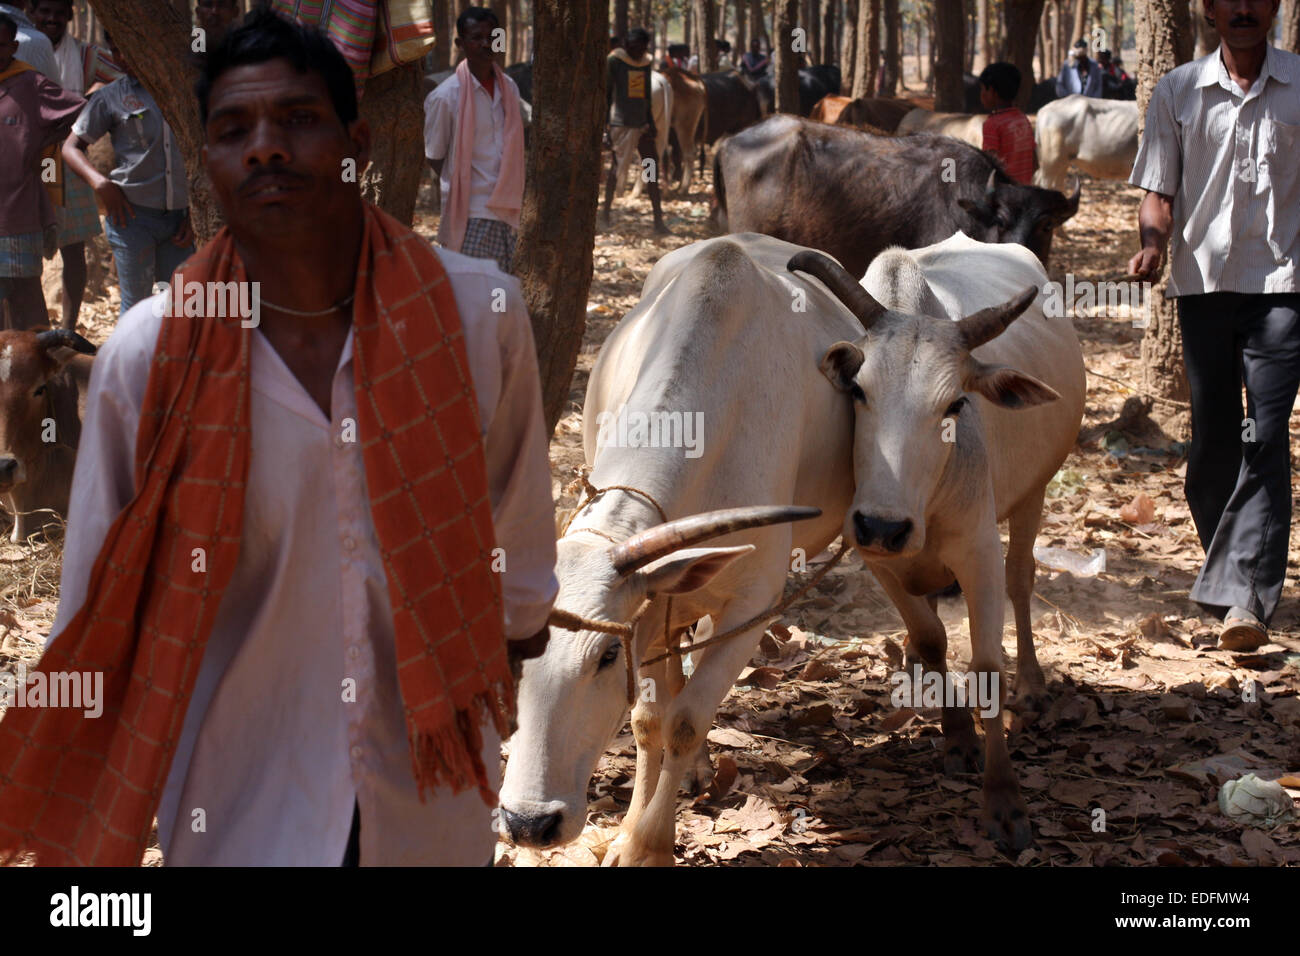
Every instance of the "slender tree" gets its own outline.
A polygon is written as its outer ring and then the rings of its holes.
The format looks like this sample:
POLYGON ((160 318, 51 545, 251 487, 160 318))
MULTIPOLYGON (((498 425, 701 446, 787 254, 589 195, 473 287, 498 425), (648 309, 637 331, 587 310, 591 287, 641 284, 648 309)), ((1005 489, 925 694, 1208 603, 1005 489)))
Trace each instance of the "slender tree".
POLYGON ((1043 18, 1044 0, 1004 0, 1004 9, 1006 21, 1006 32, 1003 47, 1003 56, 1020 70, 1022 77, 1021 87, 1016 102, 1022 109, 1027 107, 1035 80, 1033 61, 1035 38, 1038 34, 1040 22, 1043 18))
POLYGON ((965 104, 963 74, 965 39, 965 18, 962 0, 935 0, 935 45, 937 49, 935 64, 935 110, 939 112, 962 112, 965 104))
MULTIPOLYGON (((1147 301, 1148 324, 1141 345, 1144 389, 1157 401, 1151 415, 1168 431, 1179 437, 1186 436, 1190 425, 1187 407, 1189 392, 1182 360, 1182 347, 1175 303, 1164 296, 1169 273, 1167 260, 1160 279, 1153 283, 1147 301)), ((1184 0, 1135 0, 1135 22, 1137 45, 1137 94, 1140 138, 1144 130, 1147 106, 1159 77, 1191 59, 1194 33, 1190 28, 1188 6, 1184 0)))
POLYGON ((1283 0, 1279 14, 1281 22, 1281 39, 1280 46, 1288 51, 1300 53, 1300 0, 1283 0))
POLYGON ((694 0, 701 72, 712 72, 718 70, 718 53, 715 42, 716 4, 715 0, 694 0))
POLYGON ((857 45, 854 72, 854 81, 851 94, 854 98, 874 97, 876 93, 879 57, 879 40, 880 0, 859 0, 858 5, 857 45))
POLYGON ((794 50, 794 31, 798 23, 799 0, 776 0, 776 31, 774 48, 775 62, 775 111, 794 114, 799 114, 798 78, 799 53, 794 50))
POLYGON ((883 76, 881 80, 883 96, 892 97, 896 95, 901 73, 901 36, 899 0, 883 0, 884 58, 883 76))
POLYGON ((529 308, 538 355, 546 423, 552 431, 568 405, 570 384, 585 330, 586 305, 591 278, 597 204, 602 165, 601 142, 606 119, 606 64, 610 23, 608 0, 572 3, 567 0, 533 0, 535 106, 526 163, 525 188, 516 268, 529 308))
POLYGON ((851 95, 854 85, 856 50, 856 36, 858 13, 858 0, 843 0, 843 23, 839 53, 842 79, 842 92, 846 95, 851 95))

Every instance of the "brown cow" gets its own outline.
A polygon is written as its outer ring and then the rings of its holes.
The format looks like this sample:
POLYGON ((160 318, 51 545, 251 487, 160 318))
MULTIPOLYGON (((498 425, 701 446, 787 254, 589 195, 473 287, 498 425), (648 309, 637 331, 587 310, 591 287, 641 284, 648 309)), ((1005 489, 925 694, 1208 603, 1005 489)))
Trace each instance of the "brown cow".
POLYGON ((688 193, 692 177, 697 133, 707 106, 707 95, 703 81, 695 74, 668 64, 662 71, 669 81, 672 93, 672 129, 676 137, 683 164, 679 188, 683 194, 688 193))
POLYGON ((881 130, 887 133, 894 133, 905 115, 918 107, 905 99, 883 98, 860 98, 850 101, 839 114, 837 119, 830 121, 837 125, 849 126, 861 128, 868 127, 881 130))
POLYGON ((837 123, 842 112, 853 100, 849 97, 833 94, 828 94, 818 101, 809 115, 810 120, 831 124, 837 123))
POLYGON ((90 360, 77 355, 94 355, 95 346, 72 330, 0 331, 0 502, 15 517, 10 542, 17 543, 54 522, 48 514, 36 515, 41 511, 51 511, 66 517, 77 446, 81 429, 79 400, 89 379, 90 360))

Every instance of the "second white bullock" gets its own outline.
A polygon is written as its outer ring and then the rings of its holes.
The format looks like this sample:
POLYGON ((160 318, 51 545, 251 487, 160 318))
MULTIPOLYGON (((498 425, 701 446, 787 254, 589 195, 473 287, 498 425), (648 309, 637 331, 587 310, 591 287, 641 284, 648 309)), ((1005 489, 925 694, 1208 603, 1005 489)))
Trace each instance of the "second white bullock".
MULTIPOLYGON (((985 730, 984 821, 992 837, 1005 849, 1020 850, 1032 840, 1031 826, 1005 742, 1001 711, 1005 693, 1002 662, 1003 590, 1011 595, 1018 637, 1017 690, 1028 707, 1037 708, 1046 686, 1034 650, 1029 612, 1035 571, 1032 549, 1040 521, 1045 489, 1075 443, 1083 412, 1085 377, 1081 350, 1070 319, 1045 317, 1039 295, 1048 278, 1034 254, 1018 246, 980 243, 959 233, 941 243, 909 252, 896 247, 878 255, 860 283, 821 252, 797 256, 789 266, 819 276, 851 308, 868 332, 832 346, 820 362, 832 385, 853 397, 856 411, 854 503, 844 522, 844 539, 853 541, 903 617, 908 630, 907 655, 933 673, 946 674, 946 632, 930 594, 959 582, 968 607, 972 648, 971 668, 986 699, 977 700, 985 730), (1009 544, 1005 567, 998 530, 1000 520, 1009 520, 1009 544)), ((979 753, 971 710, 946 698, 942 721, 948 773, 976 769, 979 753)))
POLYGON ((903 116, 895 132, 899 137, 917 132, 927 132, 950 136, 965 141, 978 148, 983 148, 983 125, 988 115, 981 115, 950 113, 937 113, 922 109, 914 109, 903 116))
POLYGON ((1127 180, 1132 170, 1138 147, 1138 106, 1134 101, 1111 100, 1074 94, 1051 102, 1040 109, 1035 129, 1039 167, 1034 183, 1045 188, 1064 189, 1068 168, 1072 163, 1081 171, 1098 179, 1127 180))

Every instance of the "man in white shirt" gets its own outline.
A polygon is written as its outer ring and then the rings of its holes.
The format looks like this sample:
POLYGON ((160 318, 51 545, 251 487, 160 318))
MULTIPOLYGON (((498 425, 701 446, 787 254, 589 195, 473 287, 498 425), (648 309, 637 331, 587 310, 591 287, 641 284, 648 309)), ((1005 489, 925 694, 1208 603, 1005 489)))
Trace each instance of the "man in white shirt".
POLYGON ((495 32, 500 29, 496 16, 487 8, 470 6, 457 17, 455 45, 465 55, 460 67, 428 94, 425 101, 425 154, 439 182, 442 219, 438 239, 443 245, 472 257, 494 259, 503 272, 511 273, 517 237, 518 217, 501 208, 518 209, 522 204, 523 134, 509 135, 511 128, 521 129, 518 86, 497 66, 492 48, 495 32), (471 84, 473 130, 465 130, 460 105, 465 82, 471 84), (466 184, 457 165, 457 156, 471 158, 467 198, 457 194, 466 184), (450 228, 457 213, 466 218, 465 224, 450 228), (508 185, 502 183, 502 175, 513 171, 515 175, 508 185), (460 142, 463 135, 473 136, 467 143, 460 142), (463 241, 455 237, 463 231, 463 241), (509 195, 502 195, 504 184, 509 195))
POLYGON ((1177 297, 1191 401, 1193 434, 1186 475, 1186 495, 1207 558, 1190 595, 1206 609, 1224 618, 1220 647, 1244 651, 1263 644, 1285 580, 1291 513, 1289 419, 1300 382, 1300 168, 1300 56, 1270 46, 1267 41, 1279 0, 1204 0, 1205 15, 1222 37, 1219 49, 1160 78, 1148 106, 1145 129, 1130 182, 1147 190, 1138 215, 1142 250, 1129 261, 1129 272, 1157 278, 1171 237, 1169 296, 1177 297), (1240 398, 1243 381, 1248 397, 1244 415, 1240 398))
MULTIPOLYGON (((500 780, 499 738, 490 720, 480 727, 486 786, 455 794, 442 784, 423 794, 413 773, 407 723, 414 719, 391 595, 443 582, 442 571, 430 564, 425 582, 391 578, 395 550, 380 541, 372 448, 395 441, 388 431, 365 433, 366 413, 384 406, 377 388, 361 388, 367 374, 359 322, 369 278, 409 258, 397 248, 384 259, 374 252, 378 235, 425 242, 362 203, 358 185, 336 175, 346 156, 365 166, 369 140, 347 64, 324 36, 260 10, 211 51, 198 85, 206 170, 229 228, 196 254, 197 261, 231 241, 243 275, 261 292, 257 327, 248 329, 251 443, 237 560, 209 632, 156 807, 164 861, 171 865, 480 865, 490 862, 496 838, 492 809, 484 801, 500 780)), ((479 423, 501 580, 505 638, 515 658, 539 653, 557 584, 549 462, 531 328, 518 283, 486 263, 443 250, 438 256, 455 299, 479 423)), ((47 654, 54 652, 97 585, 92 569, 106 533, 139 495, 136 440, 175 304, 155 295, 126 312, 96 360, 72 493, 59 610, 47 654)), ((408 415, 445 384, 399 368, 383 387, 401 394, 399 414, 408 415)), ((444 527, 459 519, 461 500, 447 500, 444 527)), ((392 308, 412 298, 394 289, 392 308)), ((413 613, 410 599, 398 608, 407 622, 413 613)), ((0 853, 8 821, 0 812, 0 853)))

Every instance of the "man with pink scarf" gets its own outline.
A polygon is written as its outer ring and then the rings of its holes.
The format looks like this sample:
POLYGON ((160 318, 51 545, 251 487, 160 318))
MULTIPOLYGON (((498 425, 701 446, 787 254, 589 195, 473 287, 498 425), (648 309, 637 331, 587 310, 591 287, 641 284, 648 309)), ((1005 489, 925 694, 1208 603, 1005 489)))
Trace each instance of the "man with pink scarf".
POLYGON ((442 211, 437 239, 441 245, 469 256, 495 260, 504 273, 511 271, 523 194, 524 153, 519 94, 515 84, 494 61, 493 42, 500 29, 497 16, 485 7, 468 6, 457 18, 455 45, 465 54, 454 74, 433 90, 425 100, 425 153, 440 181, 442 211))

